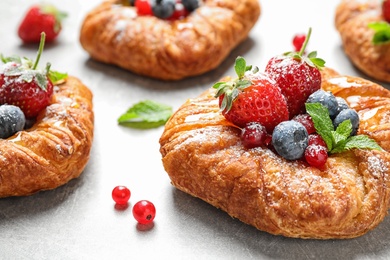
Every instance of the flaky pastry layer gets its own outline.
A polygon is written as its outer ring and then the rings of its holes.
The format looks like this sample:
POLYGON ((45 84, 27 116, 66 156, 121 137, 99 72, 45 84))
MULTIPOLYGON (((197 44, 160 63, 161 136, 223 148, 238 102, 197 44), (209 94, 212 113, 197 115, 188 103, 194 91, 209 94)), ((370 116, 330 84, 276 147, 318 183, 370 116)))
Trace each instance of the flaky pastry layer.
POLYGON ((326 69, 322 72, 323 77, 322 88, 346 99, 350 106, 357 110, 361 120, 359 133, 368 135, 374 139, 383 147, 384 151, 370 150, 354 150, 330 156, 324 168, 320 169, 308 166, 304 161, 288 161, 266 148, 245 149, 240 140, 240 130, 229 123, 220 112, 217 101, 214 97, 215 90, 211 88, 196 98, 190 99, 177 110, 167 123, 160 139, 162 163, 174 186, 185 192, 201 199, 226 212, 231 216, 271 234, 302 238, 327 239, 342 239, 360 236, 377 226, 385 216, 389 206, 390 142, 390 92, 381 86, 364 79, 339 75, 334 70, 326 69))
POLYGON ((257 21, 260 14, 260 6, 258 0, 205 0, 201 6, 184 19, 172 21, 163 20, 153 16, 137 16, 135 7, 123 6, 119 0, 106 0, 86 15, 82 25, 80 35, 80 41, 82 46, 90 55, 93 59, 118 66, 138 74, 164 80, 177 80, 187 77, 199 75, 216 68, 236 46, 248 37, 249 32, 257 21))
POLYGON ((65 83, 55 86, 51 104, 39 114, 35 123, 31 128, 17 133, 7 139, 0 139, 0 197, 29 195, 40 191, 53 189, 80 175, 88 162, 93 139, 94 123, 94 117, 91 91, 77 78, 69 76, 65 83))
POLYGON ((377 80, 385 82, 390 82, 390 43, 374 45, 372 41, 375 31, 367 26, 368 24, 374 22, 384 22, 384 19, 381 14, 381 1, 373 0, 366 0, 362 1, 356 0, 342 0, 336 9, 335 20, 336 29, 339 31, 345 52, 355 66, 367 75, 377 80))

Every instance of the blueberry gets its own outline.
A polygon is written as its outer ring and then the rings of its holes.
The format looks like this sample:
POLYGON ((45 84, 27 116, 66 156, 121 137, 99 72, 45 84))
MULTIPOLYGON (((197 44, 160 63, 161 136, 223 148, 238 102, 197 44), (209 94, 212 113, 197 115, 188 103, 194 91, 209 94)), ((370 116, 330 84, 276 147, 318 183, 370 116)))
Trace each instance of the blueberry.
POLYGON ((26 120, 24 114, 20 108, 16 106, 10 105, 1 105, 0 108, 0 138, 4 138, 3 139, 7 138, 11 136, 17 132, 23 130, 25 125, 26 120))
POLYGON ((198 8, 199 6, 199 0, 182 0, 182 3, 186 10, 190 12, 191 12, 198 8))
POLYGON ((302 157, 306 148, 308 144, 308 134, 306 129, 300 122, 292 121, 285 121, 276 126, 273 132, 272 137, 272 143, 274 147, 278 154, 288 160, 294 160, 298 159, 302 157))
POLYGON ((308 98, 306 102, 307 103, 319 103, 326 107, 328 109, 330 117, 333 118, 337 115, 337 109, 338 107, 336 97, 330 92, 320 89, 311 94, 308 98))
POLYGON ((337 126, 346 120, 350 119, 352 126, 352 130, 351 135, 356 135, 357 131, 359 127, 359 117, 357 112, 353 109, 348 108, 341 111, 336 117, 333 122, 335 128, 336 130, 337 126))
POLYGON ((154 16, 159 17, 157 18, 165 19, 171 17, 175 10, 175 6, 176 2, 175 0, 152 0, 151 3, 152 13, 153 11, 154 16))
POLYGON ((337 105, 338 103, 337 108, 337 114, 339 114, 342 110, 350 108, 349 107, 349 106, 347 102, 346 103, 345 99, 340 97, 336 97, 337 105))

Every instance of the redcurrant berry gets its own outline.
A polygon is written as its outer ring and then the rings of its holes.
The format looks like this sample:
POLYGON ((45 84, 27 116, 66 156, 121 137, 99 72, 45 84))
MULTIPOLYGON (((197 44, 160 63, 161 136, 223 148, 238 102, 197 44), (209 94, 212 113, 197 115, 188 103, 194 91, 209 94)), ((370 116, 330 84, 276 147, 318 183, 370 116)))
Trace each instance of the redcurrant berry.
POLYGON ((327 148, 326 142, 323 139, 319 134, 310 134, 308 140, 308 145, 314 144, 315 145, 319 145, 324 147, 327 148))
POLYGON ((389 24, 390 22, 390 0, 384 0, 382 3, 382 14, 384 18, 384 20, 386 20, 389 24))
POLYGON ((302 47, 304 42, 305 42, 306 36, 305 34, 298 34, 294 36, 293 41, 293 45, 295 49, 295 51, 300 51, 302 47))
POLYGON ((150 0, 136 0, 135 2, 135 6, 137 10, 138 15, 153 15, 152 9, 150 4, 149 1, 150 0))
POLYGON ((328 157, 327 149, 323 146, 317 145, 311 144, 313 145, 308 145, 306 149, 305 150, 304 157, 305 155, 305 160, 312 166, 319 168, 325 165, 326 162, 328 157))
POLYGON ((243 128, 241 132, 241 138, 242 142, 246 148, 252 148, 261 146, 266 144, 267 139, 268 135, 265 127, 259 123, 253 122, 254 123, 250 123, 243 128))
POLYGON ((112 197, 115 202, 120 205, 128 203, 129 198, 130 200, 131 193, 129 189, 127 187, 123 186, 117 186, 113 189, 112 193, 112 197))
POLYGON ((310 115, 308 114, 298 114, 300 115, 296 115, 292 120, 296 121, 302 124, 306 129, 309 135, 310 134, 315 133, 316 131, 314 124, 310 115))
POLYGON ((136 203, 133 207, 132 212, 134 217, 137 221, 138 223, 142 224, 146 224, 150 223, 154 220, 156 212, 156 211, 155 207, 153 203, 147 200, 141 200, 136 203))

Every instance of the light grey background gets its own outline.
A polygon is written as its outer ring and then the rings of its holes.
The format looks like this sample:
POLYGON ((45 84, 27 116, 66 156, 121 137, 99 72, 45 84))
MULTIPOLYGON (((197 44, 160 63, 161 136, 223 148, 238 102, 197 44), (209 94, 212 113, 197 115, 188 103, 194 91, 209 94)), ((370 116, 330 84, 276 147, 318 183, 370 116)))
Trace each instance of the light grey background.
MULTIPOLYGON (((79 44, 79 30, 85 13, 100 2, 91 0, 73 1, 50 1, 69 14, 63 25, 63 30, 56 44, 47 45, 40 64, 50 61, 53 69, 66 72, 81 79, 94 92, 95 136, 90 161, 82 176, 55 190, 43 192, 27 197, 0 199, 0 259, 222 259, 390 259, 390 219, 386 218, 376 229, 357 239, 324 241, 293 239, 269 235, 230 217, 225 213, 172 187, 169 179, 162 166, 158 140, 164 128, 135 130, 118 126, 116 119, 133 104, 145 99, 149 99, 171 105, 176 109, 189 98, 195 97, 224 75, 234 75, 233 62, 237 55, 245 56, 249 64, 258 65, 261 70, 272 56, 292 49, 292 38, 294 34, 307 31, 309 27, 314 28, 308 50, 317 50, 319 56, 327 60, 326 64, 344 74, 362 76, 351 64, 342 51, 340 39, 334 27, 334 13, 338 0, 321 1, 299 0, 292 1, 262 0, 262 15, 248 39, 237 48, 218 69, 199 77, 169 83, 141 77, 126 71, 90 60, 79 44), (146 230, 137 224, 131 213, 131 206, 141 199, 148 199, 156 205, 157 212, 153 227, 146 230), (127 185, 132 193, 128 209, 116 210, 110 192, 117 185, 127 185)), ((16 33, 18 24, 29 5, 39 1, 23 0, 0 0, 0 52, 6 55, 16 54, 33 58, 36 54, 36 46, 22 45, 16 33)))

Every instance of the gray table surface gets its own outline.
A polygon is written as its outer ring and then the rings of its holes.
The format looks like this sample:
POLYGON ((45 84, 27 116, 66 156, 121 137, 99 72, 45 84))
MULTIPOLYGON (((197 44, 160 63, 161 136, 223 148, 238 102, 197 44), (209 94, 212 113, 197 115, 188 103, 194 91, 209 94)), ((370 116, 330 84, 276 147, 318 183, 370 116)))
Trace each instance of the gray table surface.
MULTIPOLYGON (((32 196, 0 199, 0 259, 215 259, 390 259, 390 218, 386 218, 376 229, 361 237, 349 240, 330 240, 324 241, 293 239, 270 235, 244 224, 202 201, 177 190, 172 185, 162 166, 158 140, 164 128, 141 131, 117 126, 117 118, 133 104, 145 99, 149 99, 172 105, 175 110, 189 98, 197 96, 224 75, 233 75, 233 63, 236 55, 243 55, 249 62, 263 68, 270 57, 291 49, 292 36, 299 32, 306 32, 309 27, 313 28, 312 38, 308 48, 315 51, 327 61, 327 65, 344 74, 362 76, 352 65, 343 53, 339 36, 334 27, 334 13, 338 0, 318 1, 303 0, 287 1, 262 0, 262 15, 247 40, 237 47, 219 68, 202 76, 169 83, 142 77, 120 69, 93 61, 81 47, 78 40, 81 23, 87 11, 100 2, 92 0, 72 1, 50 0, 69 14, 57 43, 47 45, 41 63, 51 62, 54 69, 66 72, 81 79, 94 92, 95 134, 90 160, 81 177, 51 191, 41 192, 32 196), (131 214, 131 206, 140 199, 148 199, 156 205, 157 212, 153 227, 147 230, 138 225, 131 214), (132 191, 129 208, 117 211, 110 192, 117 185, 127 185, 132 191)), ((23 45, 16 33, 18 25, 28 6, 37 1, 19 0, 1 0, 0 5, 0 52, 7 55, 14 54, 34 58, 36 53, 36 46, 23 45)))

